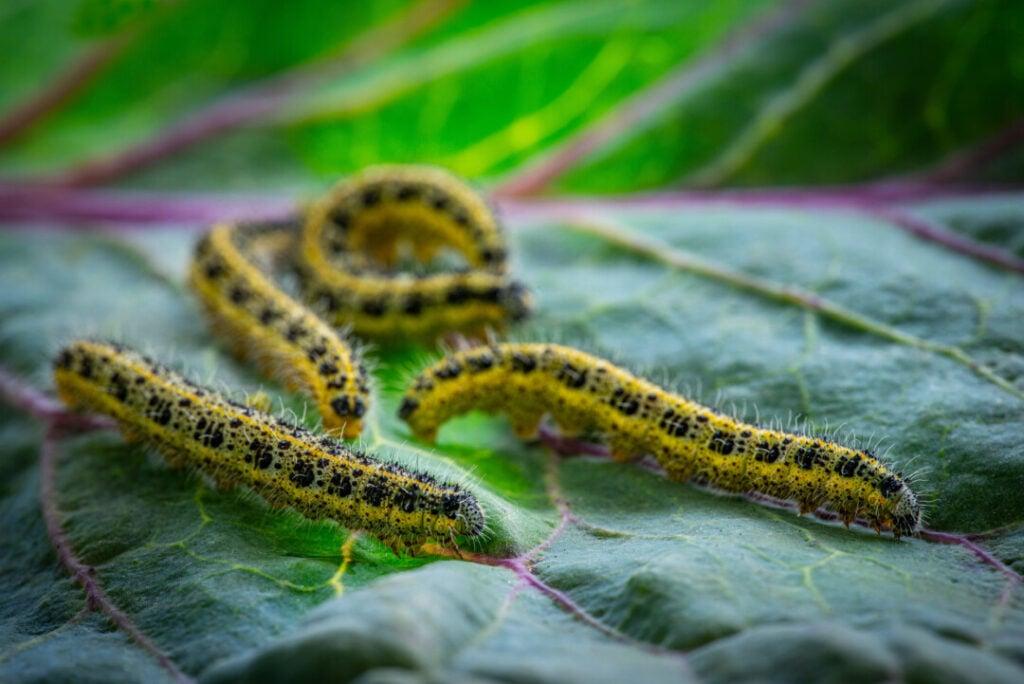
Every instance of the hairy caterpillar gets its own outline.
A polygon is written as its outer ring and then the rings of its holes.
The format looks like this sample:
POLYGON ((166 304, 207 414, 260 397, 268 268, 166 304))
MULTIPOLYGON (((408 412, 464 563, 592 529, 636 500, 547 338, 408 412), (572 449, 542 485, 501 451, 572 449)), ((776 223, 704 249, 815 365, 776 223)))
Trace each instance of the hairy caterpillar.
POLYGON ((654 455, 672 480, 691 480, 731 492, 752 492, 798 502, 802 513, 827 506, 847 525, 861 517, 878 530, 891 529, 895 537, 914 534, 920 529, 921 511, 916 497, 899 474, 893 473, 872 454, 820 439, 748 425, 666 391, 603 360, 571 348, 550 344, 501 344, 453 353, 421 373, 405 396, 398 413, 418 437, 432 442, 441 423, 473 409, 506 413, 519 436, 533 437, 544 414, 550 413, 562 429, 570 433, 595 430, 603 434, 617 459, 646 454, 654 455))
POLYGON ((329 518, 349 527, 367 530, 399 550, 429 541, 454 545, 458 537, 476 538, 484 532, 484 513, 473 494, 395 464, 381 462, 326 436, 319 436, 254 409, 233 403, 130 350, 112 343, 79 341, 64 348, 55 359, 54 374, 59 397, 69 405, 108 414, 118 421, 127 438, 147 441, 159 447, 172 465, 192 467, 211 477, 219 486, 247 485, 274 506, 290 506, 311 519, 329 518))
POLYGON ((506 274, 507 246, 496 221, 485 203, 469 187, 443 171, 422 167, 383 167, 371 168, 354 178, 345 180, 310 208, 295 256, 295 269, 307 300, 337 325, 351 325, 356 334, 374 337, 401 337, 430 338, 445 332, 463 332, 475 335, 525 317, 531 305, 525 288, 506 274), (469 269, 430 273, 405 273, 390 270, 398 258, 398 244, 408 242, 417 258, 425 262, 444 246, 451 247, 465 258, 469 269))
POLYGON ((216 328, 230 341, 237 356, 257 361, 272 375, 276 375, 290 387, 304 389, 315 399, 326 428, 340 428, 345 437, 357 437, 361 431, 363 417, 370 403, 368 372, 348 342, 327 323, 283 292, 254 261, 254 255, 261 246, 278 256, 294 241, 295 225, 290 222, 216 226, 197 243, 190 271, 190 282, 216 328))
POLYGON ((325 426, 351 438, 359 435, 370 400, 368 373, 350 343, 331 326, 348 326, 363 336, 427 338, 449 332, 482 333, 527 315, 530 299, 523 286, 507 277, 507 248, 499 225, 483 200, 455 177, 435 168, 398 166, 372 168, 356 178, 342 183, 313 207, 300 231, 300 220, 215 226, 196 246, 189 280, 218 332, 228 340, 237 356, 257 361, 267 373, 284 381, 291 388, 305 390, 317 403, 325 426), (414 274, 383 271, 394 266, 401 242, 409 243, 418 260, 427 261, 446 245, 461 254, 470 268, 458 272, 414 274), (263 251, 279 267, 290 266, 297 275, 310 304, 330 317, 325 321, 280 289, 268 269, 257 265, 263 251))

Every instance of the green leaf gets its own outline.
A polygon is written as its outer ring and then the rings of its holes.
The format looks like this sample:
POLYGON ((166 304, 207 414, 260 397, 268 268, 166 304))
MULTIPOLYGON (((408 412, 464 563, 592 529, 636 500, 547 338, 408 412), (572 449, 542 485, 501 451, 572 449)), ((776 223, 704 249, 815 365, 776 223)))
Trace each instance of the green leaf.
MULTIPOLYGON (((938 185, 698 194, 677 191, 676 185, 813 184, 875 178, 915 170, 996 134, 1023 113, 1021 5, 1010 0, 816 3, 638 1, 498 2, 430 5, 433 22, 338 69, 333 59, 418 4, 184 0, 176 2, 77 3, 78 28, 65 3, 35 2, 0 8, 0 43, 12 57, 0 72, 0 112, 10 112, 89 50, 123 40, 107 64, 55 109, 0 147, 0 168, 7 175, 63 172, 152 142, 205 106, 302 75, 271 111, 101 179, 167 193, 0 186, 0 263, 0 390, 18 396, 11 377, 52 395, 49 359, 64 342, 83 336, 114 337, 238 398, 265 388, 278 409, 316 428, 315 409, 230 357, 210 333, 185 282, 186 265, 203 222, 269 201, 301 202, 339 174, 379 161, 429 161, 486 181, 520 180, 598 130, 612 134, 537 186, 549 199, 498 199, 512 238, 515 271, 534 291, 539 309, 514 337, 570 343, 606 356, 680 392, 748 419, 795 421, 857 444, 877 443, 927 501, 928 534, 901 542, 667 480, 650 470, 597 457, 563 457, 516 439, 504 420, 474 413, 445 425, 436 447, 417 442, 395 414, 408 377, 438 354, 409 344, 374 347, 376 401, 364 439, 368 451, 468 484, 485 506, 492 535, 462 558, 397 555, 368 535, 270 508, 248 491, 221 492, 108 430, 46 440, 44 422, 6 404, 0 418, 0 578, 0 681, 164 681, 179 675, 210 682, 324 679, 361 682, 1022 681, 1024 666, 1024 302, 1013 256, 1023 256, 1024 194, 955 194, 938 185), (556 192, 624 192, 648 187, 662 193, 605 202, 556 192), (250 207, 214 194, 226 188, 256 188, 250 207), (1003 257, 1004 269, 976 257, 987 247, 1003 257)), ((954 180, 1022 178, 1019 151, 954 180)))
MULTIPOLYGON (((494 545, 522 552, 538 543, 557 524, 558 514, 545 492, 545 473, 578 518, 537 561, 536 575, 568 596, 624 642, 580 623, 504 568, 396 557, 371 538, 359 538, 342 582, 347 595, 333 601, 344 530, 272 511, 248 495, 217 493, 108 434, 65 440, 61 446, 58 502, 74 547, 119 604, 187 672, 223 679, 327 670, 341 678, 389 667, 461 677, 614 679, 642 663, 654 679, 680 677, 681 668, 714 679, 789 668, 811 644, 834 664, 835 677, 869 678, 893 670, 924 677, 945 667, 951 653, 977 679, 1016 677, 1024 615, 1020 591, 961 547, 877 538, 669 482, 635 467, 578 459, 551 463, 540 449, 518 444, 502 421, 473 415, 444 428, 437 451, 415 445, 394 415, 403 371, 423 363, 422 351, 389 348, 378 353, 382 394, 368 444, 401 460, 471 478, 501 528, 494 545), (592 658, 564 660, 559 637, 592 651, 592 658), (772 658, 755 664, 737 656, 765 643, 772 658), (685 666, 677 653, 649 654, 650 644, 691 653, 685 666)), ((766 416, 805 415, 817 425, 842 423, 858 439, 884 434, 896 466, 925 469, 919 484, 932 500, 929 519, 935 528, 975 531, 1011 525, 992 541, 1001 559, 1019 559, 1023 464, 1019 444, 1021 399, 948 357, 840 322, 610 245, 606 239, 561 225, 523 225, 513 227, 522 273, 540 295, 535 334, 584 345, 660 377, 673 377, 766 416)), ((877 221, 837 212, 808 240, 811 217, 798 212, 714 208, 616 213, 623 235, 645 237, 725 267, 804 287, 923 341, 954 345, 988 363, 997 355, 1020 360, 1022 303, 1012 295, 1020 280, 920 242, 877 221)), ((4 360, 46 386, 47 356, 60 341, 82 333, 117 336, 236 391, 254 390, 261 382, 218 350, 180 280, 191 235, 173 232, 122 239, 66 236, 6 236, 4 247, 4 360)), ((47 537, 35 516, 33 449, 39 437, 30 420, 6 421, 18 458, 8 458, 3 517, 13 525, 32 520, 18 553, 4 554, 6 575, 38 577, 10 606, 6 641, 16 645, 39 634, 52 636, 5 657, 8 673, 25 675, 35 663, 75 644, 85 623, 63 626, 84 604, 47 554, 47 537)))
POLYGON ((1024 67, 1024 55, 1017 46, 1022 35, 1019 2, 922 1, 901 3, 823 3, 805 14, 802 20, 735 61, 728 76, 682 98, 653 124, 604 151, 566 177, 562 186, 568 190, 624 190, 682 182, 700 185, 742 185, 846 182, 911 170, 928 163, 1020 115, 1024 94, 1020 89, 1005 90, 1001 72, 1007 68, 1019 74, 1024 67))

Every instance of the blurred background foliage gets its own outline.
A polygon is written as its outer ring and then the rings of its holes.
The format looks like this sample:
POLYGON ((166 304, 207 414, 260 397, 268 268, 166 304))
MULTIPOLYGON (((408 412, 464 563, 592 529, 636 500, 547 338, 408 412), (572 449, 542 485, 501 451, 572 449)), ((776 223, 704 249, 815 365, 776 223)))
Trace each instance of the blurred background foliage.
POLYGON ((1006 126, 1024 113, 1024 6, 1014 0, 837 0, 826 2, 599 0, 462 2, 455 0, 348 2, 249 0, 8 0, 1 10, 0 112, 10 109, 92 51, 109 51, 87 84, 0 153, 0 169, 6 176, 46 176, 145 143, 215 102, 235 99, 257 110, 259 97, 274 94, 275 106, 252 119, 128 177, 108 179, 141 186, 178 187, 310 187, 368 164, 383 161, 439 163, 472 178, 496 181, 639 98, 651 105, 642 120, 620 132, 554 179, 553 188, 576 192, 619 192, 679 185, 823 184, 856 181, 919 169, 1006 126), (681 72, 690 77, 672 87, 681 72))

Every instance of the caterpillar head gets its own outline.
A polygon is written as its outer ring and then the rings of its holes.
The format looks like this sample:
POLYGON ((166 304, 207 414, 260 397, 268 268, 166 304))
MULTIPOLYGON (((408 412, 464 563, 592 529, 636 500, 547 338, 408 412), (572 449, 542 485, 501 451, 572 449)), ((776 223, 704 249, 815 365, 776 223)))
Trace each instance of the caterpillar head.
POLYGON ((879 487, 882 495, 891 503, 886 506, 886 510, 891 514, 893 532, 896 537, 916 535, 919 531, 921 526, 921 506, 916 496, 903 479, 902 473, 894 474, 889 472, 881 481, 879 487))
POLYGON ((362 429, 362 418, 366 412, 366 405, 363 399, 357 396, 339 396, 329 402, 330 413, 324 413, 324 424, 329 428, 340 428, 344 437, 348 439, 358 437, 362 429))
POLYGON ((520 281, 513 281, 501 291, 499 302, 508 313, 510 320, 515 321, 520 321, 526 318, 531 312, 533 308, 533 297, 527 288, 520 281))
POLYGON ((445 495, 443 503, 444 513, 448 518, 456 521, 456 529, 458 534, 473 537, 479 536, 484 530, 485 519, 482 507, 473 495, 465 491, 445 495))
POLYGON ((893 528, 895 536, 913 536, 921 530, 921 519, 922 513, 920 504, 916 496, 908 487, 904 486, 895 505, 893 512, 893 528))

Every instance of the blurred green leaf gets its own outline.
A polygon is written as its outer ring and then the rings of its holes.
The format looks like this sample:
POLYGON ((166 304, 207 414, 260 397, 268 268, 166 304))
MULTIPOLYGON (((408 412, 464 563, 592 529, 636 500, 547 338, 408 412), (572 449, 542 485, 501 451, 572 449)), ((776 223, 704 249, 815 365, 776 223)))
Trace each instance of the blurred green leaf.
MULTIPOLYGON (((715 2, 569 0, 546 3, 501 2, 472 4, 410 39, 387 57, 337 73, 321 86, 286 97, 278 113, 233 133, 190 148, 131 183, 160 187, 263 187, 267 178, 292 187, 317 188, 328 178, 380 161, 441 163, 472 177, 497 178, 595 123, 621 103, 708 55, 714 66, 703 80, 665 100, 652 118, 592 154, 556 184, 571 191, 619 192, 679 182, 756 184, 844 182, 916 168, 999 129, 1024 114, 1024 90, 1005 86, 1024 74, 1024 8, 1012 0, 918 0, 906 3, 852 0, 825 3, 715 2), (789 19, 770 31, 743 33, 774 11, 789 19), (746 36, 737 50, 716 56, 715 49, 727 35, 746 36)), ((136 35, 86 92, 0 155, 0 168, 8 173, 52 171, 140 144, 218 93, 231 93, 308 63, 327 62, 365 31, 395 20, 413 4, 226 2, 183 0, 163 10, 136 35)), ((24 30, 60 34, 69 28, 44 14, 45 4, 22 9, 16 16, 24 30)), ((0 84, 21 78, 18 67, 0 73, 0 84)))
POLYGON ((158 0, 82 0, 78 5, 73 20, 73 30, 83 36, 104 36, 120 31, 156 10, 160 6, 158 0))

